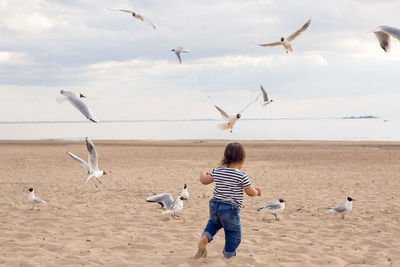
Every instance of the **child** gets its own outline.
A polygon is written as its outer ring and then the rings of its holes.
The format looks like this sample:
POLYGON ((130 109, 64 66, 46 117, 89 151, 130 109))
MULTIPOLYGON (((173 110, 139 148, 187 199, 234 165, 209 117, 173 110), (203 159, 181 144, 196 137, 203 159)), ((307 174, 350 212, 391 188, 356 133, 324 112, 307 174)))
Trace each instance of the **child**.
POLYGON ((236 249, 239 245, 241 241, 240 208, 242 207, 243 189, 248 196, 261 196, 261 190, 258 188, 252 188, 247 174, 241 171, 246 155, 243 146, 239 143, 235 142, 227 145, 225 149, 224 157, 219 166, 208 173, 204 171, 200 172, 200 182, 206 185, 215 182, 215 187, 213 193, 213 197, 209 203, 209 208, 210 218, 202 235, 198 244, 198 250, 196 254, 193 258, 197 259, 202 257, 206 258, 207 254, 206 245, 212 241, 214 235, 222 228, 224 228, 225 234, 225 246, 222 254, 227 258, 229 258, 236 255, 236 249))

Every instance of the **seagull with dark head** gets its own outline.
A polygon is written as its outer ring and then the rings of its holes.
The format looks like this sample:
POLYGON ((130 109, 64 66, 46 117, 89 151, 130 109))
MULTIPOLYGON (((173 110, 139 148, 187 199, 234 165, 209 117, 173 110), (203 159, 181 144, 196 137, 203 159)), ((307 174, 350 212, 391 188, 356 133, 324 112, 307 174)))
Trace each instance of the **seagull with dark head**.
POLYGON ((276 202, 273 202, 269 203, 266 205, 258 209, 257 211, 263 210, 274 215, 277 221, 278 219, 279 221, 277 214, 285 209, 285 203, 286 201, 282 199, 280 199, 276 202))
MULTIPOLYGON (((101 185, 100 177, 107 174, 104 170, 99 170, 98 165, 98 155, 95 149, 93 142, 87 138, 86 139, 86 145, 88 153, 88 162, 90 163, 87 163, 83 160, 77 156, 69 152, 66 153, 69 155, 79 163, 85 170, 87 174, 89 174, 84 184, 85 184, 94 177, 101 185)), ((96 187, 97 187, 97 183, 94 183, 96 187)))
POLYGON ((146 23, 152 27, 154 28, 152 29, 156 29, 156 26, 148 20, 141 15, 130 10, 120 9, 114 9, 108 8, 108 10, 115 11, 119 11, 129 13, 135 18, 140 20, 146 23))
POLYGON ((343 220, 344 218, 344 213, 348 211, 351 211, 352 209, 353 201, 356 200, 350 197, 347 197, 346 202, 342 205, 336 207, 330 208, 328 208, 328 210, 329 212, 340 213, 342 218, 343 220))
POLYGON ((283 37, 280 38, 280 41, 271 43, 261 44, 257 44, 260 46, 266 47, 277 46, 282 45, 285 49, 286 53, 293 51, 291 42, 297 37, 304 31, 308 28, 311 22, 311 19, 309 19, 302 27, 292 34, 287 37, 286 39, 283 37))
MULTIPOLYGON (((28 189, 29 193, 28 198, 29 201, 33 202, 33 205, 31 209, 32 211, 33 209, 34 208, 36 204, 43 203, 47 203, 47 201, 43 200, 36 196, 35 195, 33 187, 28 189)), ((40 209, 38 204, 38 206, 38 212, 40 209)))
POLYGON ((79 99, 81 98, 85 98, 87 97, 82 94, 77 94, 73 92, 69 91, 61 90, 60 92, 61 96, 58 96, 56 99, 57 102, 60 103, 67 101, 67 100, 77 109, 88 119, 93 122, 97 123, 98 121, 94 116, 90 109, 89 108, 84 102, 79 99))

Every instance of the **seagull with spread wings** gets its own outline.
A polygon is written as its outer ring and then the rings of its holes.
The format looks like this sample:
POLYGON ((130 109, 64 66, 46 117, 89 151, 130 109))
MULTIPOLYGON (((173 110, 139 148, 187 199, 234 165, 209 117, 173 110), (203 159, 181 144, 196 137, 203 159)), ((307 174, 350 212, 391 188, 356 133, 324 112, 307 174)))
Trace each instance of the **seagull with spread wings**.
MULTIPOLYGON (((219 111, 223 119, 227 120, 226 121, 225 123, 219 124, 217 126, 221 131, 225 131, 229 130, 232 133, 233 128, 237 121, 238 120, 241 118, 241 115, 249 106, 257 101, 259 96, 257 96, 257 98, 248 104, 240 111, 235 115, 230 115, 224 111, 224 110, 217 106, 218 105, 213 104, 215 108, 219 111)), ((210 101, 211 103, 211 98, 209 97, 208 97, 210 101)))
POLYGON ((374 33, 379 42, 381 47, 385 52, 389 52, 391 47, 390 36, 391 36, 399 40, 400 40, 400 29, 394 28, 395 27, 385 26, 386 25, 378 27, 378 28, 374 33))
POLYGON ((180 64, 182 63, 181 57, 180 54, 182 53, 186 53, 190 51, 187 49, 182 48, 184 47, 179 47, 171 50, 171 51, 175 52, 176 55, 178 59, 180 64))
POLYGON ((56 99, 57 102, 60 103, 66 102, 67 100, 77 109, 88 119, 93 122, 98 123, 98 121, 89 108, 84 102, 79 99, 82 98, 87 98, 83 94, 79 94, 79 95, 71 91, 69 91, 61 90, 60 92, 61 96, 58 96, 56 99))
POLYGON ((267 93, 263 87, 264 86, 260 85, 263 97, 263 101, 262 105, 265 106, 273 102, 272 98, 271 101, 268 97, 267 93))
POLYGON ((311 22, 311 19, 309 19, 301 28, 292 34, 287 37, 286 39, 283 37, 281 37, 280 41, 272 43, 263 44, 259 44, 257 45, 266 47, 270 46, 277 46, 282 45, 285 49, 286 53, 293 51, 292 46, 290 42, 291 42, 297 37, 304 31, 308 28, 311 22))
MULTIPOLYGON (((98 165, 98 155, 94 147, 94 145, 92 141, 87 138, 86 139, 86 144, 88 152, 88 160, 89 164, 77 156, 69 152, 66 153, 69 155, 79 163, 85 170, 89 175, 86 180, 84 184, 85 184, 94 177, 101 185, 100 177, 107 174, 104 170, 99 170, 98 165)), ((95 182, 95 186, 97 187, 97 185, 95 182)))
POLYGON ((152 29, 156 29, 156 26, 151 22, 145 18, 141 15, 132 11, 123 9, 114 9, 108 8, 108 10, 115 11, 119 11, 129 13, 135 18, 140 20, 146 23, 152 27, 154 28, 152 29))

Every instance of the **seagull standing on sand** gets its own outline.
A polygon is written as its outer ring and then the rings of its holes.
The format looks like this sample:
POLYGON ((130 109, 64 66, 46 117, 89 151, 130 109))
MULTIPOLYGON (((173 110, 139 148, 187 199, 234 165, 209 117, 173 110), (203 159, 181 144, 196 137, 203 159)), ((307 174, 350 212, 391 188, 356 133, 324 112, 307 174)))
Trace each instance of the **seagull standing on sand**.
POLYGON ((79 99, 81 98, 85 98, 87 97, 81 94, 78 95, 73 92, 69 91, 61 90, 60 92, 61 96, 58 96, 56 100, 59 103, 65 102, 67 100, 76 108, 88 119, 93 122, 97 123, 98 121, 94 116, 88 107, 84 102, 79 99))
MULTIPOLYGON (((33 204, 33 205, 31 209, 32 211, 35 205, 36 204, 43 203, 47 203, 47 201, 43 200, 36 196, 35 197, 34 190, 33 188, 29 188, 28 191, 29 191, 28 200, 34 203, 33 204)), ((38 205, 38 210, 40 210, 39 206, 38 205)))
POLYGON ((400 29, 384 25, 379 27, 378 28, 374 33, 379 42, 381 47, 385 52, 389 52, 391 47, 390 36, 391 36, 399 40, 400 40, 400 29))
MULTIPOLYGON (((98 165, 98 155, 95 149, 92 141, 87 138, 86 139, 86 145, 88 152, 88 160, 89 164, 85 162, 85 161, 73 154, 69 152, 66 152, 74 159, 82 166, 83 166, 89 176, 87 178, 84 184, 85 184, 94 177, 101 185, 100 177, 107 174, 104 170, 99 170, 98 165)), ((97 187, 97 183, 94 183, 96 187, 97 187)))
POLYGON ((156 29, 156 26, 148 20, 143 17, 143 16, 139 14, 129 10, 119 9, 114 9, 108 8, 108 10, 115 11, 119 11, 129 13, 135 18, 140 20, 146 23, 152 27, 154 28, 152 29, 156 29))
MULTIPOLYGON (((221 131, 225 131, 229 130, 231 134, 233 129, 233 128, 237 121, 238 120, 241 118, 241 114, 252 104, 257 101, 258 97, 257 95, 257 98, 248 104, 240 111, 235 115, 230 115, 224 111, 224 110, 217 106, 218 105, 213 104, 215 108, 219 111, 223 119, 224 119, 228 122, 225 123, 219 124, 217 126, 221 131)), ((211 103, 211 99, 212 98, 208 97, 211 103)))
POLYGON ((182 62, 180 54, 182 53, 186 53, 190 51, 186 49, 183 48, 183 47, 179 47, 171 50, 171 51, 175 52, 176 55, 181 65, 182 62))
POLYGON ((344 218, 344 212, 353 210, 352 209, 352 206, 353 202, 351 201, 356 200, 349 197, 347 197, 347 199, 344 205, 342 205, 332 208, 328 208, 328 211, 331 212, 340 213, 343 220, 344 218))
POLYGON ((272 43, 262 44, 257 44, 260 46, 265 46, 263 47, 271 46, 275 46, 282 45, 285 49, 286 53, 293 51, 292 46, 290 42, 291 42, 304 31, 308 28, 311 22, 311 19, 310 19, 298 30, 289 36, 285 39, 284 37, 281 37, 280 41, 272 43))
POLYGON ((267 94, 265 90, 262 85, 260 85, 263 97, 263 101, 262 105, 265 106, 273 102, 272 98, 270 101, 267 94))
POLYGON ((277 202, 268 203, 268 204, 258 209, 257 211, 264 210, 274 215, 277 221, 278 220, 277 213, 283 211, 285 208, 285 203, 286 201, 282 199, 278 199, 280 200, 277 202))

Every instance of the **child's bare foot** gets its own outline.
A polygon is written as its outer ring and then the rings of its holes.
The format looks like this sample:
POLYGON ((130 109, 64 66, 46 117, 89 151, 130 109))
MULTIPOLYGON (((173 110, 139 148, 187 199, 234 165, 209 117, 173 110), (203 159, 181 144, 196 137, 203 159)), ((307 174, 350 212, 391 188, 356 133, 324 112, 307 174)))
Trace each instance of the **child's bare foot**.
POLYGON ((192 257, 193 259, 206 258, 207 256, 207 251, 206 249, 202 250, 198 249, 197 253, 192 257))
POLYGON ((206 245, 207 247, 208 241, 209 241, 207 237, 203 235, 200 240, 198 244, 198 249, 197 253, 193 256, 193 259, 197 259, 202 258, 200 257, 206 258, 207 254, 206 245))

